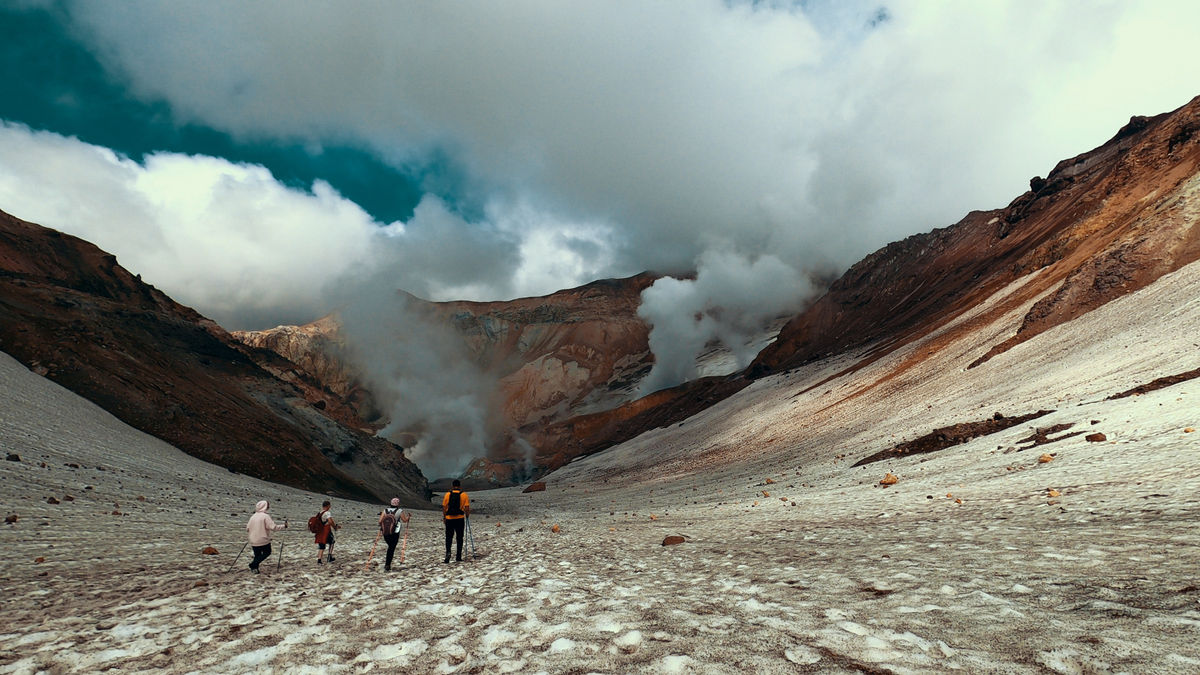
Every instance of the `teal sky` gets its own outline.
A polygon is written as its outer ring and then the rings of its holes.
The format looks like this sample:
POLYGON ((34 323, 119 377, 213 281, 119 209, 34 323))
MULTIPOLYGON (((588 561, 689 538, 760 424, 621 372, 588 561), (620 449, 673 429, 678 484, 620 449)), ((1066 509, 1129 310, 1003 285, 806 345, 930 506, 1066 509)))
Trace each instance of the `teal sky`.
POLYGON ((325 181, 383 223, 410 219, 434 171, 435 163, 399 168, 381 161, 373 150, 347 145, 322 145, 313 153, 309 144, 278 139, 251 140, 234 138, 230 134, 201 124, 178 122, 167 102, 139 100, 104 69, 91 51, 69 34, 65 13, 60 9, 33 11, 0 4, 0 91, 0 119, 77 138, 111 149, 139 161, 148 153, 163 151, 224 157, 230 161, 263 165, 284 185, 307 190, 317 178, 325 181))

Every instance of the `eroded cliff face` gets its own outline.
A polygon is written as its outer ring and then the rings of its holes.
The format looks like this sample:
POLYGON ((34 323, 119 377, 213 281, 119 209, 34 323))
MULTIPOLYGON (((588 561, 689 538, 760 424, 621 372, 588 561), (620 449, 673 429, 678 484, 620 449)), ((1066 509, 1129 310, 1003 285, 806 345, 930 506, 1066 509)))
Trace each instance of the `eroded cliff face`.
POLYGON ((480 367, 499 379, 489 456, 474 463, 466 474, 478 484, 511 484, 559 467, 580 455, 596 452, 654 428, 677 423, 747 386, 749 380, 838 354, 854 354, 849 369, 857 369, 924 338, 930 347, 901 361, 903 371, 967 331, 979 330, 1018 308, 1029 307, 1020 328, 977 358, 975 366, 1030 338, 1142 287, 1200 257, 1200 98, 1176 111, 1151 118, 1136 117, 1100 148, 1059 163, 1046 178, 1034 177, 1029 191, 1001 210, 971 212, 956 224, 894 242, 858 262, 833 283, 826 294, 788 322, 743 375, 707 378, 637 399, 635 386, 651 367, 647 326, 635 315, 641 292, 654 280, 650 275, 603 281, 544 297, 492 303, 423 303, 428 319, 454 326, 480 367), (975 314, 987 298, 1003 297, 975 314))
MULTIPOLYGON (((649 327, 637 314, 641 294, 658 276, 644 273, 627 279, 602 280, 547 296, 496 302, 431 302, 405 296, 408 318, 451 327, 478 369, 497 384, 489 400, 489 455, 476 462, 466 475, 481 484, 510 484, 558 465, 561 449, 543 446, 541 428, 575 416, 615 408, 636 397, 636 386, 653 365, 648 343, 649 327)), ((330 390, 346 397, 363 418, 375 420, 374 405, 358 367, 349 359, 336 315, 302 326, 282 326, 270 330, 234 333, 244 343, 282 354, 330 390)), ((394 438, 411 440, 417 436, 397 429, 394 438)))
POLYGON ((267 480, 346 497, 375 500, 397 496, 412 506, 426 503, 428 487, 424 477, 396 445, 375 436, 347 402, 275 352, 244 346, 210 320, 179 304, 118 265, 115 257, 80 239, 0 213, 0 347, 34 371, 91 400, 131 426, 162 439, 195 456, 236 471, 267 480))
POLYGON ((1046 178, 1034 177, 1029 191, 1001 210, 971 213, 957 224, 890 244, 854 265, 815 304, 786 324, 777 341, 762 351, 747 372, 753 377, 789 369, 821 357, 854 349, 867 349, 866 360, 876 358, 948 324, 1006 286, 1020 281, 1020 287, 988 314, 957 326, 956 331, 970 330, 1035 299, 1020 329, 977 360, 975 366, 1038 334, 1140 288, 1200 257, 1200 141, 1200 101, 1199 97, 1177 111, 1150 118, 1136 117, 1100 148, 1059 163, 1046 178))

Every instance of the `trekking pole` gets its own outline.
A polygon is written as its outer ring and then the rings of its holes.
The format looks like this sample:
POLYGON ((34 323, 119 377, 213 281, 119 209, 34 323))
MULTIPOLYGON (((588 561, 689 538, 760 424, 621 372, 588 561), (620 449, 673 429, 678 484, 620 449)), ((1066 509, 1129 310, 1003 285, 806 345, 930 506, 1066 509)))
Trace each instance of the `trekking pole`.
POLYGON ((280 548, 279 553, 277 559, 277 571, 279 571, 281 565, 283 545, 282 540, 280 543, 280 548))
POLYGON ((377 533, 374 541, 367 561, 364 567, 364 573, 368 568, 370 563, 375 549, 378 541, 383 530, 377 531, 377 533))
POLYGON ((475 549, 475 545, 473 537, 473 532, 470 523, 469 517, 465 517, 471 548, 472 559, 474 560, 476 557, 475 549))
POLYGON ((403 564, 405 556, 405 551, 408 535, 408 531, 409 527, 408 523, 405 523, 404 536, 402 546, 401 548, 400 561, 403 564))
POLYGON ((227 570, 227 573, 232 570, 237 561, 240 557, 240 556, 248 545, 248 541, 239 552, 230 566, 227 570))

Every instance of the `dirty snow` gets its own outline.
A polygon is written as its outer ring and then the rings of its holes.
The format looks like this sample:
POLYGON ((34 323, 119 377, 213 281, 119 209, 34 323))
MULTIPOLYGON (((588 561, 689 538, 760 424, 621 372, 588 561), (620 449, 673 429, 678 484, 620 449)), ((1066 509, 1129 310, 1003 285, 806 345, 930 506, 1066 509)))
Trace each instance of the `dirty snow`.
POLYGON ((194 459, 137 431, 0 355, 0 443, 21 460, 0 462, 0 509, 20 519, 0 529, 5 558, 0 674, 115 670, 168 672, 610 672, 681 673, 806 672, 1197 672, 1200 668, 1200 431, 1200 381, 1111 402, 1103 398, 1152 379, 1200 367, 1200 266, 1192 265, 1139 292, 1029 341, 975 369, 965 366, 1020 324, 1020 310, 871 389, 919 344, 859 372, 816 385, 850 363, 844 358, 767 379, 691 419, 574 463, 548 477, 545 493, 499 490, 472 494, 474 552, 462 564, 442 564, 441 526, 433 511, 414 514, 403 564, 385 575, 377 556, 366 569, 378 506, 333 500, 342 528, 334 564, 318 566, 304 522, 323 497, 237 475, 194 459), (852 468, 853 461, 942 425, 1054 408, 1048 417, 936 453, 852 468), (261 575, 248 574, 243 529, 255 502, 266 498, 277 520, 290 519, 261 575), (1058 422, 1108 437, 1098 444, 1077 436, 1029 449, 1019 439, 1058 422), (661 546, 666 535, 686 536, 684 545, 661 546), (900 478, 892 488, 878 485, 889 470, 900 478))

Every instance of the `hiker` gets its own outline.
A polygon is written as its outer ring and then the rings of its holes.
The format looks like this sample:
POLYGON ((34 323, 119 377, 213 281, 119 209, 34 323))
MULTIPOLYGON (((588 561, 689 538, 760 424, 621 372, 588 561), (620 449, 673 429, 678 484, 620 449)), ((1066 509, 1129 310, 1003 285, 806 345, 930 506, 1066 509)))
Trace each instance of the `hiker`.
POLYGON ((252 573, 259 574, 259 564, 272 554, 271 541, 271 533, 278 530, 287 528, 287 522, 280 524, 276 524, 267 512, 269 508, 269 502, 264 499, 256 503, 255 513, 250 517, 246 527, 248 534, 248 542, 251 546, 254 554, 249 566, 252 573))
POLYGON ((322 565, 322 555, 328 546, 327 561, 331 563, 335 561, 333 550, 335 542, 334 530, 341 528, 334 520, 331 513, 331 502, 327 500, 322 503, 322 511, 318 514, 319 524, 315 539, 318 549, 317 563, 322 565))
POLYGON ((409 513, 403 511, 400 507, 400 502, 398 498, 392 498, 389 505, 380 515, 379 523, 383 538, 387 544, 387 549, 384 570, 390 571, 396 547, 399 541, 402 523, 408 523, 411 517, 409 513))
POLYGON ((445 557, 444 562, 448 564, 450 560, 451 542, 456 536, 457 542, 456 562, 461 562, 462 556, 465 518, 469 517, 469 496, 461 490, 461 482, 456 478, 452 483, 452 489, 444 495, 442 508, 444 516, 445 530, 445 557))

